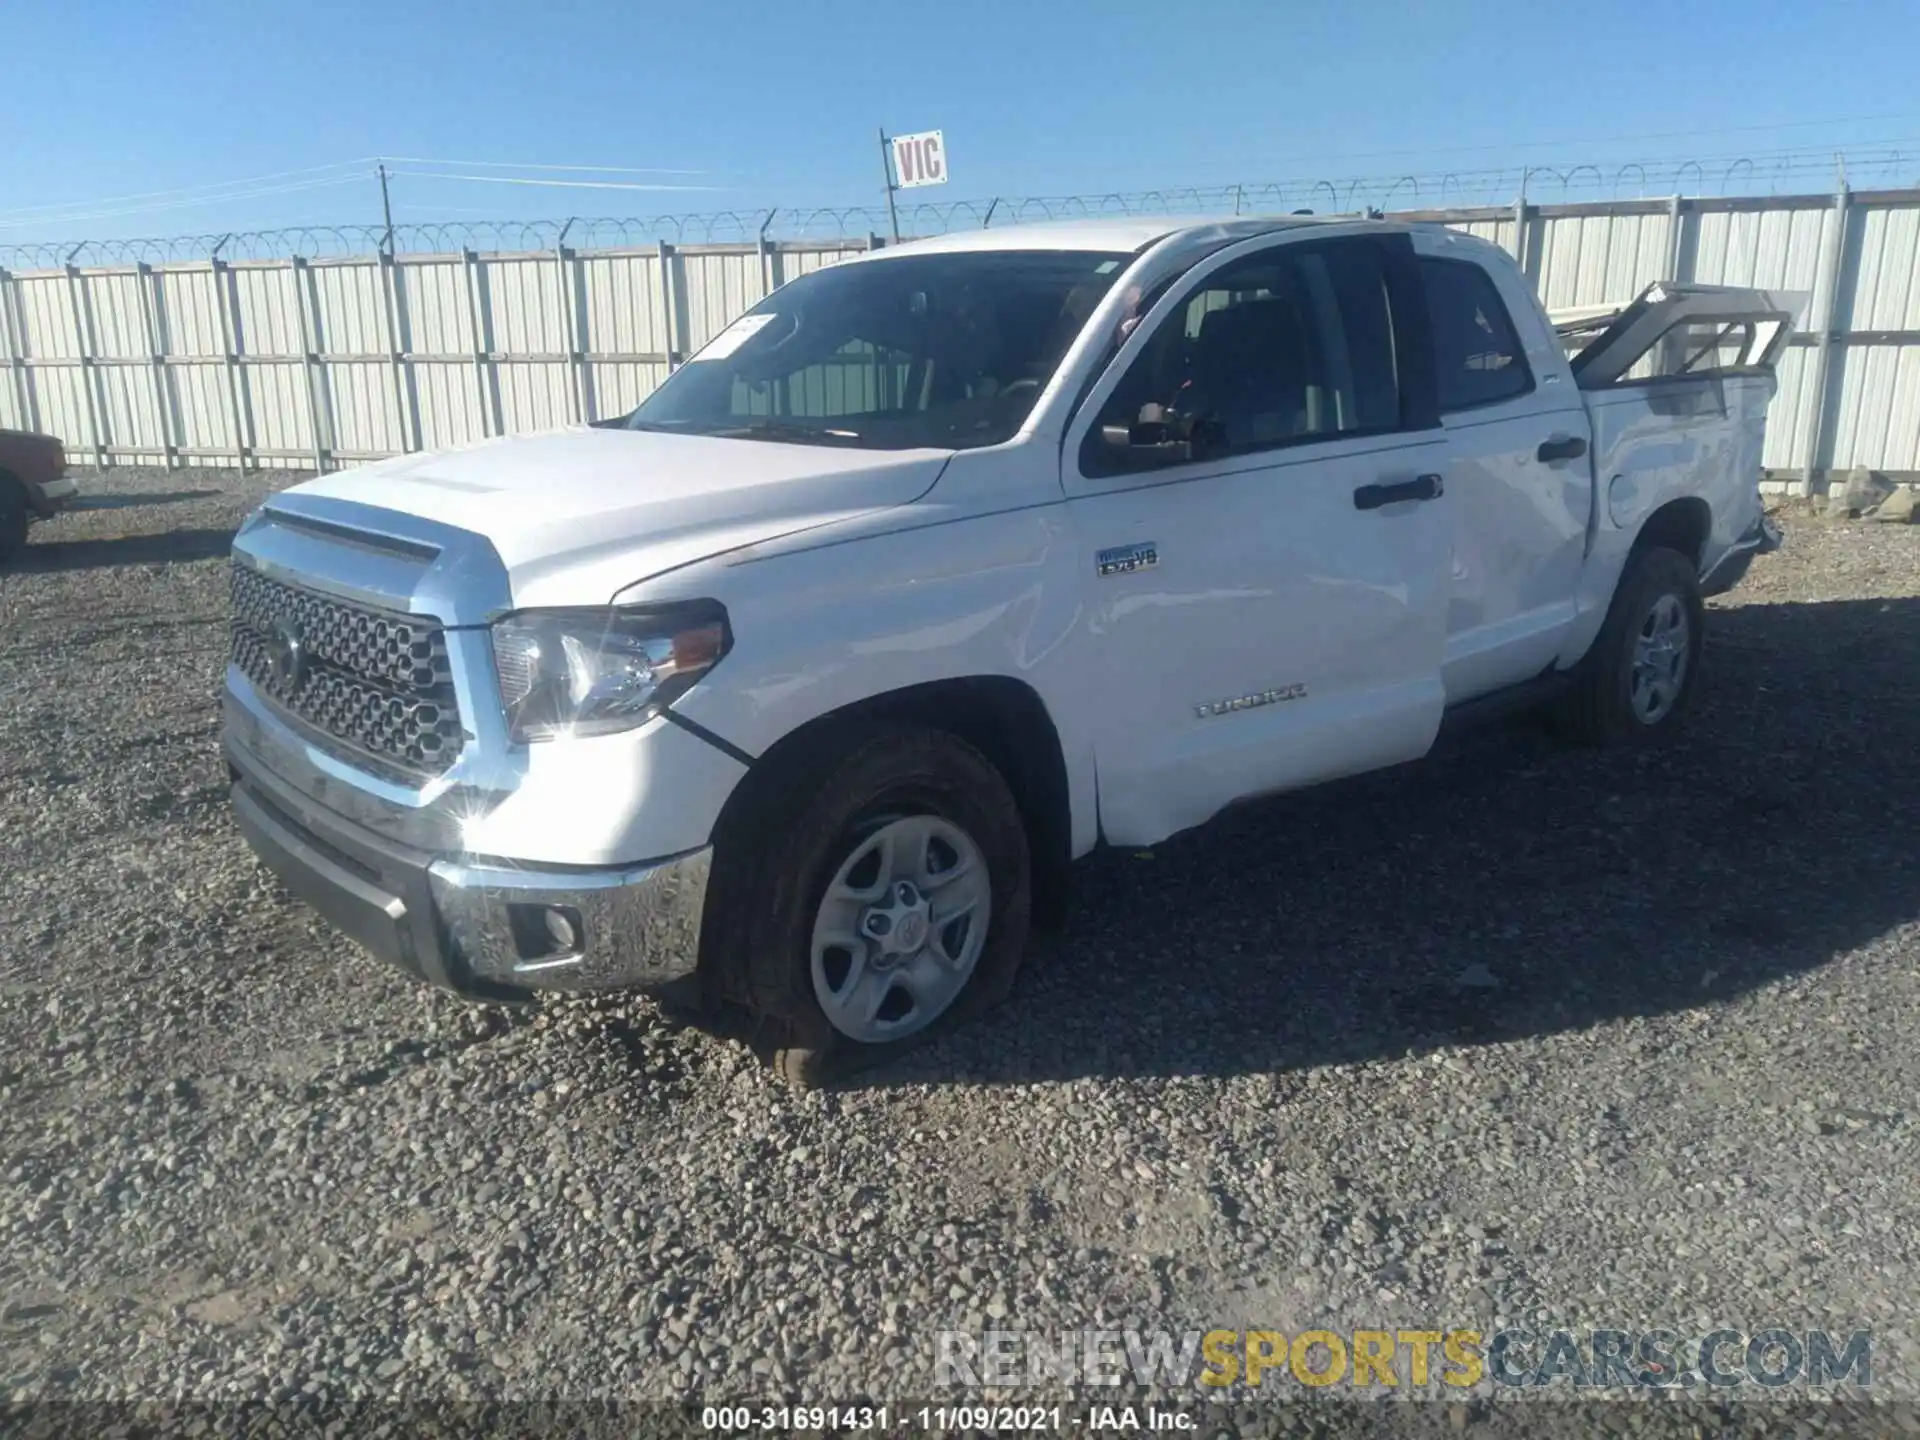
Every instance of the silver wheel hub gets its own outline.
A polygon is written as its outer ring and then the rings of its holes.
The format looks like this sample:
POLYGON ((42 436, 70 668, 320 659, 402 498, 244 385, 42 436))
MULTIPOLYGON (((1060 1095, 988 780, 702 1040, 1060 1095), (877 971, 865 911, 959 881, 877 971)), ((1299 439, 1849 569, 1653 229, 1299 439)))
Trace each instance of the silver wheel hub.
POLYGON ((1658 723, 1672 711, 1686 682, 1691 653, 1691 629, 1687 607, 1679 596, 1669 593, 1660 595, 1647 611, 1635 637, 1629 695, 1635 718, 1646 726, 1658 723))
POLYGON ((811 969, 815 998, 836 1030, 854 1040, 874 1044, 903 1037, 922 1029, 946 1010, 968 982, 984 947, 991 908, 991 889, 984 857, 965 830, 938 816, 907 816, 883 822, 859 840, 837 869, 817 912, 811 943, 811 969))

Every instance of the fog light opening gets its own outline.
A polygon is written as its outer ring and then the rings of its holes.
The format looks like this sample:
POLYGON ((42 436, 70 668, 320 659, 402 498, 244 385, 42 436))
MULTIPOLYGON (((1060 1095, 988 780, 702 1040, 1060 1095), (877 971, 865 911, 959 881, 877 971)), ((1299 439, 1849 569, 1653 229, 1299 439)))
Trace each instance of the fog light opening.
POLYGON ((515 944, 521 962, 553 963, 577 958, 585 952, 584 924, 579 912, 572 907, 533 903, 514 903, 509 906, 509 918, 515 944))

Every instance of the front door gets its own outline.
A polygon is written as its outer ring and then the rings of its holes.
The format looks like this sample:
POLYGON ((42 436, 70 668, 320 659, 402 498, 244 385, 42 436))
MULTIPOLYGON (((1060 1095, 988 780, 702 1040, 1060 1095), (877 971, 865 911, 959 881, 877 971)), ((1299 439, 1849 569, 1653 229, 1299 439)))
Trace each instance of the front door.
POLYGON ((1414 758, 1426 752, 1440 723, 1450 507, 1441 477, 1446 443, 1434 411, 1416 262, 1404 236, 1329 236, 1316 228, 1299 238, 1261 237, 1215 254, 1161 297, 1089 396, 1065 437, 1064 480, 1088 593, 1086 702, 1094 734, 1102 832, 1111 843, 1147 843, 1202 821, 1233 800, 1414 758))

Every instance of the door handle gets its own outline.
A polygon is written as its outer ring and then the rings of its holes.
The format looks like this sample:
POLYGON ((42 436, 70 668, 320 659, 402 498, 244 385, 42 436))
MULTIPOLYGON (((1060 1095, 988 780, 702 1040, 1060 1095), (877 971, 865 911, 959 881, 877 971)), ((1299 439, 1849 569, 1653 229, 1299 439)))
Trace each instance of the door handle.
POLYGON ((1437 499, 1444 493, 1444 483, 1441 474, 1424 474, 1407 481, 1387 484, 1377 483, 1361 486, 1354 491, 1354 507, 1359 510, 1371 510, 1402 501, 1423 501, 1437 499))
POLYGON ((1548 463, 1579 458, 1587 454, 1588 442, 1582 437, 1557 435, 1539 445, 1536 453, 1539 462, 1548 463))

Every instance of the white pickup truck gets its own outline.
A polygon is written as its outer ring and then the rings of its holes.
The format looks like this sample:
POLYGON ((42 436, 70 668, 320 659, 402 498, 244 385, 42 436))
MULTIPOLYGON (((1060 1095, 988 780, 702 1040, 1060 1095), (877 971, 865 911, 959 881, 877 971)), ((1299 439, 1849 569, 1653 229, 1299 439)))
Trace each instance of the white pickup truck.
POLYGON ((889 249, 798 278, 740 317, 624 419, 374 465, 305 482, 265 503, 236 536, 224 734, 238 821, 259 856, 355 942, 420 977, 475 997, 632 985, 744 1009, 801 1080, 839 1056, 866 1059, 1005 993, 1035 925, 1059 923, 1072 860, 1102 843, 1141 846, 1206 820, 1233 801, 1419 758, 1451 716, 1548 699, 1587 736, 1632 744, 1659 739, 1682 718, 1696 682, 1708 595, 1778 541, 1758 498, 1763 425, 1790 308, 1759 291, 1656 286, 1626 307, 1554 325, 1503 251, 1442 228, 1359 220, 1131 219, 975 232, 889 249))

